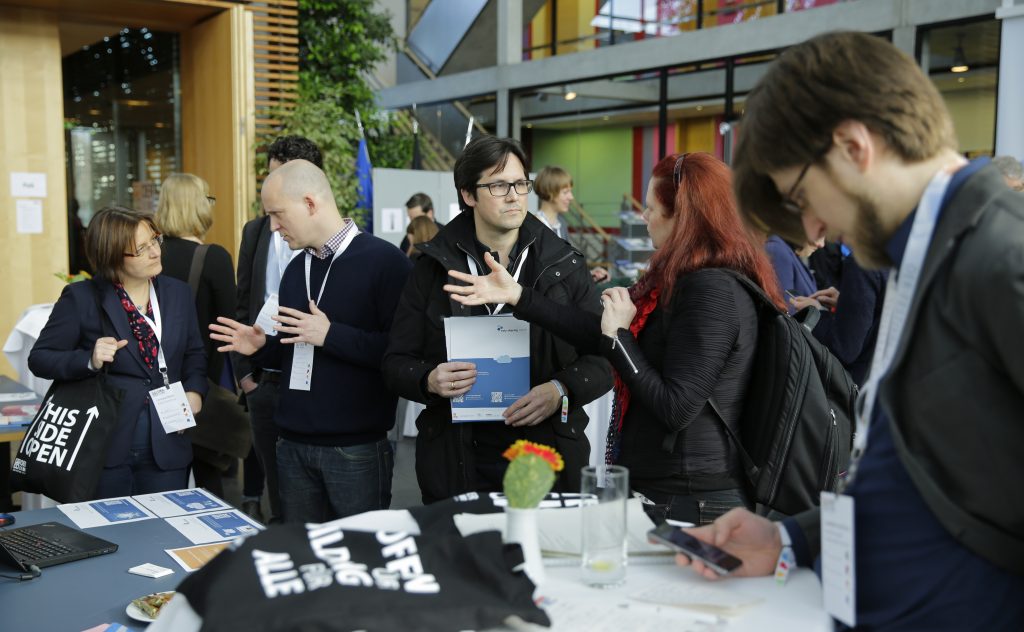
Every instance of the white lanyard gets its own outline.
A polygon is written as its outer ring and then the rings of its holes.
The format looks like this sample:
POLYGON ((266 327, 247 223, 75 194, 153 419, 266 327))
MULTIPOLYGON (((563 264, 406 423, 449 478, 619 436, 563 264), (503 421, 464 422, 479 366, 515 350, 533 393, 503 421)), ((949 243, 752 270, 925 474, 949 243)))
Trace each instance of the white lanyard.
MULTIPOLYGON (((326 272, 316 299, 316 303, 318 306, 326 287, 327 280, 332 267, 337 258, 345 251, 359 231, 357 227, 353 225, 349 233, 342 242, 334 254, 326 272)), ((310 281, 312 257, 314 256, 307 252, 305 260, 305 282, 307 293, 307 299, 312 300, 310 281)))
POLYGON ((138 312, 153 331, 157 339, 158 353, 157 357, 159 370, 162 376, 165 388, 169 388, 170 384, 169 382, 167 365, 161 341, 162 337, 162 320, 157 295, 154 284, 151 279, 149 286, 149 301, 154 313, 154 319, 149 319, 144 312, 136 306, 138 312))
MULTIPOLYGON (((520 256, 520 260, 513 276, 513 280, 518 283, 519 278, 528 255, 529 247, 525 248, 520 256)), ((471 274, 478 277, 479 273, 475 260, 471 256, 467 254, 467 261, 471 274)), ((505 303, 500 303, 492 310, 489 306, 485 305, 490 315, 497 315, 505 305, 505 303)))
POLYGON ((903 332, 941 207, 942 202, 954 172, 965 163, 960 163, 954 168, 941 170, 932 178, 919 203, 898 273, 889 275, 877 339, 868 380, 862 391, 862 404, 857 422, 857 432, 854 447, 854 462, 851 467, 847 483, 852 477, 856 461, 866 448, 868 429, 877 399, 879 383, 890 369, 903 332))
POLYGON ((290 256, 286 259, 282 258, 281 253, 281 249, 284 244, 283 239, 278 232, 273 232, 271 240, 274 250, 274 264, 278 271, 277 279, 279 283, 289 263, 298 253, 297 251, 290 251, 290 256))

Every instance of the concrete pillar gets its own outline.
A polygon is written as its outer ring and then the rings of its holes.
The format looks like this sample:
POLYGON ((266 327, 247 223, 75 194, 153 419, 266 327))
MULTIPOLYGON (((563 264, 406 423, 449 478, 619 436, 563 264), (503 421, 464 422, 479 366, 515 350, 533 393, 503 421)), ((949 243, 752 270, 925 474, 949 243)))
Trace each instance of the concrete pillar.
POLYGON ((523 14, 522 0, 498 0, 497 9, 497 66, 501 66, 518 63, 522 60, 523 14))
POLYGON ((1019 1, 1014 4, 1004 0, 1004 7, 997 11, 996 17, 1001 20, 1001 41, 997 103, 996 139, 995 154, 1000 155, 1011 155, 1020 160, 1024 160, 1024 117, 1020 116, 1021 105, 1024 101, 1024 73, 1021 72, 1019 60, 1024 59, 1024 2, 1019 1))

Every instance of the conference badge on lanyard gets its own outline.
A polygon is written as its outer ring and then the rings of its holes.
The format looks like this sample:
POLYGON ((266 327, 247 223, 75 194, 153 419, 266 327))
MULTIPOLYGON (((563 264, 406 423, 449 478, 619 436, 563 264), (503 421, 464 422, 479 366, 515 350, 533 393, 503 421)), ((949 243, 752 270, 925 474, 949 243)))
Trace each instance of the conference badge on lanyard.
POLYGON ((158 366, 163 382, 162 386, 149 391, 149 396, 163 428, 167 434, 178 432, 197 425, 190 405, 184 391, 182 383, 178 381, 171 383, 168 377, 168 370, 162 340, 162 322, 159 304, 154 286, 151 280, 149 289, 150 295, 150 303, 153 307, 154 319, 150 320, 140 309, 139 313, 152 329, 158 341, 158 366))

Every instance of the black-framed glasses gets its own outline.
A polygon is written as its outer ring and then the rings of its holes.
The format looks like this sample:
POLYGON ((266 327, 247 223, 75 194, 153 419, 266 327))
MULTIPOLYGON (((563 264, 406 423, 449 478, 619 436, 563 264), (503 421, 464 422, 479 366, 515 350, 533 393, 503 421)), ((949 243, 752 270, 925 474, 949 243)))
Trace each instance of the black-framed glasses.
POLYGON ((148 250, 153 249, 160 250, 164 240, 164 235, 157 233, 150 241, 138 248, 135 253, 124 253, 124 256, 131 257, 142 257, 148 250))
POLYGON ((206 198, 210 204, 215 204, 216 202, 216 197, 211 195, 207 195, 206 198))
POLYGON ((513 188, 518 195, 526 195, 533 191, 533 180, 520 180, 513 183, 505 182, 497 182, 486 184, 479 184, 474 188, 482 188, 486 187, 491 195, 495 197, 506 197, 513 188))
POLYGON ((794 183, 786 194, 782 195, 780 205, 783 209, 792 214, 798 216, 803 214, 803 208, 793 197, 809 169, 813 165, 821 160, 832 148, 831 140, 823 149, 816 153, 812 159, 804 165, 794 183))

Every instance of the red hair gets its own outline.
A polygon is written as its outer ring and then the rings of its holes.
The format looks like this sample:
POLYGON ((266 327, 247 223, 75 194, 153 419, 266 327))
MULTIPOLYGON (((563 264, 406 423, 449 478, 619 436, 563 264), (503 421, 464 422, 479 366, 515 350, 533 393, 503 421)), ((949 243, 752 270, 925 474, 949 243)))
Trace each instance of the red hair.
POLYGON ((727 268, 740 272, 759 285, 781 310, 785 305, 771 264, 763 249, 754 243, 740 218, 733 193, 730 168, 709 153, 671 154, 655 166, 651 176, 654 186, 654 196, 665 209, 668 216, 677 218, 671 234, 652 256, 648 269, 631 291, 634 300, 657 287, 662 288, 661 295, 666 304, 669 299, 678 276, 705 268, 727 268), (678 187, 676 183, 676 164, 680 159, 678 187))

